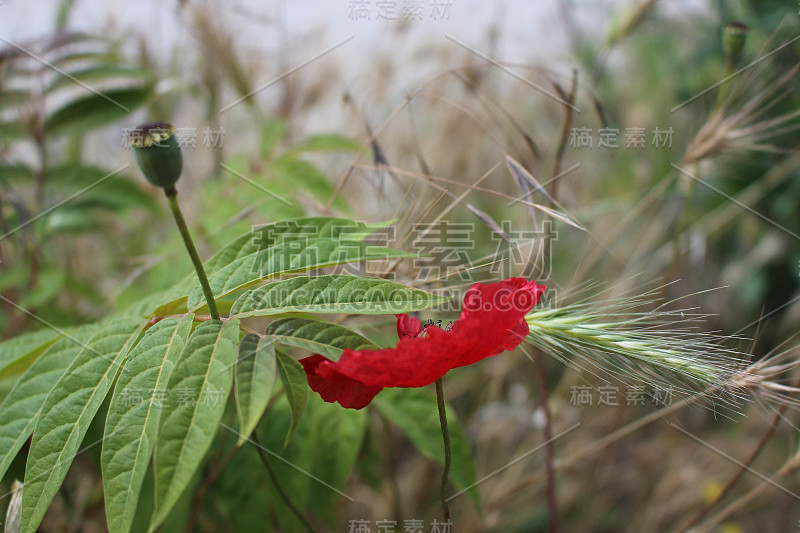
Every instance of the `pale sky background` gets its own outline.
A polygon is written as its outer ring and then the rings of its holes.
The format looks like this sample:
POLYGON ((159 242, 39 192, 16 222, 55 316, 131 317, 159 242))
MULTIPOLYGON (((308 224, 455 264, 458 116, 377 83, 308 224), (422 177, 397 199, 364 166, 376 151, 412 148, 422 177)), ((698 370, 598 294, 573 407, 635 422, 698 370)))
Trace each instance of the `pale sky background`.
MULTIPOLYGON (((451 37, 502 62, 544 66, 567 77, 576 61, 570 55, 567 20, 573 21, 577 30, 599 43, 613 17, 634 0, 386 0, 382 4, 395 7, 396 22, 378 18, 381 0, 186 0, 186 5, 205 8, 219 24, 235 36, 238 49, 251 64, 258 65, 256 87, 307 61, 301 74, 313 74, 313 69, 334 69, 340 79, 321 103, 304 111, 304 130, 340 130, 347 119, 341 101, 344 90, 362 90, 361 97, 370 98, 369 84, 376 76, 376 60, 390 58, 393 65, 390 92, 380 95, 378 103, 389 108, 443 69, 483 60, 446 37, 451 37), (421 6, 421 16, 397 30, 406 10, 415 5, 421 6), (490 28, 496 28, 497 44, 492 51, 489 44, 490 28), (348 40, 317 61, 310 60, 344 40, 348 40), (357 9, 363 8, 370 19, 358 18, 357 9), (443 66, 442 50, 451 58, 443 66), (276 65, 278 56, 282 58, 283 67, 276 65), (440 7, 434 15, 434 2, 440 7)), ((192 72, 203 59, 196 55, 197 44, 186 25, 187 8, 179 8, 179 0, 76 0, 67 28, 119 39, 135 53, 138 35, 145 34, 151 51, 160 51, 165 73, 169 71, 166 64, 174 58, 176 48, 182 50, 186 72, 192 72)), ((35 39, 53 31, 59 0, 0 0, 0 37, 21 46, 31 46, 35 39)), ((662 13, 702 15, 706 0, 663 0, 657 4, 662 13)), ((277 101, 278 89, 272 86, 259 93, 260 103, 267 108, 271 98, 277 101)), ((230 112, 224 119, 230 125, 248 117, 243 105, 239 115, 230 112)), ((177 91, 189 90, 185 79, 164 80, 164 86, 178 86, 177 91)), ((197 110, 185 109, 182 116, 197 118, 197 110)), ((220 105, 230 104, 235 97, 227 93, 220 105)), ((130 120, 145 118, 141 109, 130 120)), ((111 147, 102 145, 97 148, 100 154, 111 147)))

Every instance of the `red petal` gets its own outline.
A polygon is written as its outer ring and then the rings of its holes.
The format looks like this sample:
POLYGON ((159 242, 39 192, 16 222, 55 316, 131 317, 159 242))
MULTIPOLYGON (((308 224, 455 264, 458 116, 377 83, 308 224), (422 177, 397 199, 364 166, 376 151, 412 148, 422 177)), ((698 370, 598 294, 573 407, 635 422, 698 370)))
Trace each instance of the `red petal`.
POLYGON ((317 376, 316 370, 320 363, 329 361, 321 355, 316 355, 299 360, 307 374, 309 386, 315 391, 328 403, 338 402, 344 407, 356 409, 360 409, 368 405, 377 393, 381 391, 382 387, 369 387, 349 378, 337 379, 327 379, 317 376))
MULTIPOLYGON (((329 402, 338 401, 344 406, 358 408, 365 406, 380 389, 386 387, 419 387, 431 384, 453 368, 468 365, 518 346, 529 332, 524 317, 538 301, 545 288, 522 278, 511 278, 501 282, 486 284, 474 284, 466 293, 461 315, 448 332, 434 326, 428 326, 424 337, 402 337, 395 347, 378 350, 345 350, 337 363, 317 356, 301 360, 308 374, 310 386, 329 402)), ((401 314, 398 318, 398 332, 415 331, 414 319, 401 314)))
POLYGON ((401 339, 405 337, 417 337, 423 330, 420 320, 407 314, 397 314, 397 327, 398 337, 401 339))

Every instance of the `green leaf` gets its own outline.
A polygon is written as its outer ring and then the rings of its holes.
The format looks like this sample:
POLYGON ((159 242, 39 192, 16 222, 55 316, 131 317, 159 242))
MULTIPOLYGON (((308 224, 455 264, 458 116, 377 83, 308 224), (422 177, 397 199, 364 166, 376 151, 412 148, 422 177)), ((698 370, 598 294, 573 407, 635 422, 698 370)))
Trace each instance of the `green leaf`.
MULTIPOLYGON (((29 166, 21 164, 14 164, 10 165, 0 165, 0 179, 4 183, 17 187, 29 185, 34 179, 34 170, 29 166)), ((0 135, 0 140, 2 140, 2 135, 0 135)))
POLYGON ((68 71, 69 77, 60 75, 55 77, 45 91, 50 92, 64 86, 71 86, 76 84, 75 80, 87 83, 113 79, 121 81, 121 79, 138 80, 147 80, 153 76, 150 71, 134 67, 117 64, 101 64, 68 71))
POLYGON ((448 300, 448 298, 438 296, 394 282, 378 278, 374 278, 344 275, 329 275, 325 276, 303 276, 271 283, 244 293, 237 299, 231 310, 231 315, 239 318, 250 316, 266 316, 294 312, 362 314, 396 314, 412 312, 436 306, 448 300))
POLYGON ((337 361, 344 349, 360 350, 367 349, 375 349, 379 347, 368 339, 345 327, 321 321, 304 318, 291 317, 273 320, 266 329, 265 334, 271 337, 275 342, 308 350, 321 355, 333 361, 337 361))
POLYGON ((64 206, 59 209, 49 212, 41 225, 41 240, 45 241, 57 235, 70 234, 77 234, 98 231, 101 229, 101 223, 92 207, 84 206, 79 202, 64 206))
POLYGON ((63 269, 45 266, 39 273, 35 286, 24 294, 18 301, 18 305, 26 309, 32 309, 45 307, 59 296, 64 287, 66 279, 66 275, 63 269))
MULTIPOLYGON (((256 429, 263 447, 270 451, 269 460, 282 484, 285 492, 289 494, 294 504, 302 511, 308 511, 311 485, 319 483, 304 472, 315 473, 317 433, 318 429, 315 406, 319 403, 310 398, 305 412, 290 443, 286 446, 284 436, 294 424, 294 414, 287 396, 281 394, 270 407, 265 419, 256 429)), ((303 532, 307 531, 285 504, 264 471, 264 467, 259 461, 255 466, 267 480, 267 492, 261 496, 262 504, 270 506, 267 523, 277 523, 268 531, 303 532)))
MULTIPOLYGON (((316 413, 317 439, 313 446, 316 462, 315 475, 334 487, 342 489, 356 462, 365 435, 369 411, 365 409, 358 410, 341 408, 338 404, 326 403, 317 395, 313 395, 309 405, 316 413)), ((313 503, 312 510, 321 514, 334 507, 343 497, 321 483, 312 483, 309 501, 313 503)))
POLYGON ((301 190, 309 193, 314 197, 321 202, 326 202, 330 199, 336 189, 331 183, 323 172, 311 162, 295 157, 290 154, 279 157, 270 165, 270 170, 276 179, 290 183, 292 183, 301 190))
MULTIPOLYGON (((420 388, 412 389, 394 388, 383 391, 371 402, 379 411, 401 429, 422 454, 442 464, 444 460, 444 450, 436 397, 427 390, 420 388)), ((452 461, 450 476, 452 482, 460 490, 471 487, 467 492, 477 507, 481 507, 476 483, 477 477, 469 443, 451 409, 447 407, 448 427, 451 441, 452 461)))
POLYGON ((280 351, 276 351, 276 360, 279 373, 292 414, 292 420, 284 442, 284 446, 288 445, 296 429, 305 409, 308 397, 308 385, 305 372, 301 364, 296 360, 290 356, 280 351))
POLYGON ((93 166, 70 164, 49 167, 46 171, 48 179, 48 187, 52 190, 72 195, 80 192, 80 199, 95 205, 117 210, 136 206, 155 210, 157 205, 146 191, 136 184, 136 180, 130 174, 116 173, 112 170, 93 166))
POLYGON ((72 332, 69 337, 60 339, 41 355, 20 378, 0 405, 0 480, 2 478, 15 456, 33 431, 38 419, 41 408, 50 391, 59 380, 75 357, 83 349, 83 345, 97 330, 98 326, 87 326, 72 332))
POLYGON ((199 325, 189 339, 170 377, 168 390, 177 395, 172 407, 163 413, 160 423, 154 461, 156 478, 156 506, 150 525, 150 531, 154 530, 162 523, 187 487, 211 444, 222 417, 226 400, 232 384, 237 342, 239 333, 239 321, 231 320, 224 323, 212 320, 199 325))
POLYGON ((276 359, 274 344, 272 340, 267 338, 261 338, 257 335, 249 334, 244 337, 239 346, 236 364, 235 383, 235 398, 239 420, 240 432, 237 446, 241 446, 248 439, 267 407, 275 381, 276 359))
POLYGON ((0 143, 8 143, 26 137, 27 132, 23 126, 19 121, 8 121, 4 122, 0 122, 0 143))
POLYGON ((99 94, 94 94, 68 103, 48 117, 45 122, 45 129, 49 135, 56 135, 68 133, 85 133, 94 128, 115 122, 127 116, 135 109, 145 103, 151 91, 151 86, 131 88, 107 90, 99 94))
POLYGON ((394 221, 372 224, 340 218, 324 217, 305 217, 296 219, 283 220, 261 226, 239 237, 206 261, 204 266, 209 274, 222 269, 239 258, 245 257, 281 243, 314 238, 342 239, 359 241, 376 231, 388 225, 394 221))
POLYGON ((261 159, 266 160, 270 159, 275 149, 283 138, 286 132, 287 124, 285 120, 276 117, 266 121, 262 129, 261 136, 261 140, 259 152, 261 159))
POLYGON ((341 151, 357 151, 361 148, 361 144, 352 139, 336 134, 319 134, 310 136, 301 144, 293 149, 299 151, 322 151, 326 152, 341 151))
POLYGON ((59 32, 64 31, 66 27, 68 22, 69 16, 72 11, 75 1, 76 0, 60 0, 56 13, 55 27, 59 32))
MULTIPOLYGON (((206 265, 210 285, 214 294, 218 298, 268 279, 291 273, 300 273, 319 268, 373 259, 417 257, 413 254, 361 242, 374 227, 344 219, 310 218, 272 224, 240 237, 209 260, 206 265)), ((194 311, 204 304, 203 294, 195 279, 190 286, 195 288, 189 293, 188 308, 194 311)))
POLYGON ((118 380, 109 407, 104 433, 101 462, 107 522, 110 533, 130 531, 136 510, 140 492, 154 446, 161 414, 163 394, 167 392, 167 385, 177 358, 182 352, 190 332, 194 316, 190 314, 182 318, 167 318, 155 324, 132 350, 118 380))
POLYGON ((51 501, 64 479, 91 422, 109 390, 125 355, 135 341, 142 327, 142 321, 129 319, 113 322, 98 331, 78 354, 47 396, 34 432, 26 467, 22 505, 23 529, 24 533, 32 533, 36 531, 51 501))
POLYGON ((55 329, 44 329, 19 335, 0 344, 0 378, 6 377, 5 367, 21 359, 34 358, 41 354, 50 345, 63 335, 55 329))
POLYGON ((34 97, 29 90, 19 89, 10 89, 4 88, 0 94, 0 110, 10 107, 20 108, 28 102, 34 97))

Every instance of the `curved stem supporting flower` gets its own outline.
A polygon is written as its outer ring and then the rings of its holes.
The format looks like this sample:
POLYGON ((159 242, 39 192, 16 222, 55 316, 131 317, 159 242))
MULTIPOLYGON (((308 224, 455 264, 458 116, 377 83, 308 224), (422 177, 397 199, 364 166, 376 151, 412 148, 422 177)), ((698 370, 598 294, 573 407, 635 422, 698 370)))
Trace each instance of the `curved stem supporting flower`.
POLYGON ((449 505, 447 499, 447 483, 452 460, 450 436, 448 428, 445 403, 443 389, 443 381, 441 377, 435 383, 438 409, 443 438, 444 448, 444 466, 442 474, 440 492, 444 517, 446 521, 450 521, 450 516, 449 505))
POLYGON ((165 190, 169 205, 187 250, 189 254, 195 269, 208 305, 210 314, 213 319, 220 320, 220 315, 212 291, 197 251, 184 218, 177 202, 177 190, 173 187, 165 190))

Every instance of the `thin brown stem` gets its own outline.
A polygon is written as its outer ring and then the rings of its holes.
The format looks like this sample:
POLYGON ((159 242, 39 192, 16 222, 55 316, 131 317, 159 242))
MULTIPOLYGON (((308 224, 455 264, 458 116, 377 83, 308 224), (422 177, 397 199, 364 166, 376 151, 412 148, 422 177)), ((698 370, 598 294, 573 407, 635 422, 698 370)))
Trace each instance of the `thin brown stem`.
POLYGON ((386 454, 387 469, 392 499, 394 518, 398 522, 402 520, 401 516, 402 514, 401 494, 398 481, 394 455, 394 449, 392 441, 392 435, 390 421, 385 415, 381 414, 380 416, 383 428, 383 437, 386 454))
POLYGON ((444 517, 446 521, 450 522, 450 512, 447 497, 447 483, 452 459, 451 448, 451 444, 447 420, 443 388, 443 380, 441 378, 435 382, 437 402, 444 446, 444 464, 441 481, 440 492, 441 499, 444 517))
POLYGON ((259 456, 267 471, 273 484, 283 501, 292 512, 302 523, 308 532, 315 533, 314 529, 308 521, 303 515, 301 511, 292 501, 289 496, 285 491, 282 486, 276 472, 271 464, 263 446, 260 442, 254 430, 250 438, 255 446, 259 456))
POLYGON ((559 525, 559 510, 555 480, 555 459, 552 426, 552 417, 549 406, 549 388, 546 374, 543 363, 543 358, 540 351, 536 349, 536 363, 535 365, 541 389, 541 397, 540 406, 544 415, 543 437, 545 444, 546 493, 550 518, 550 522, 548 531, 553 532, 558 531, 559 525))
POLYGON ((222 454, 225 442, 223 442, 220 450, 216 458, 212 462, 212 466, 209 470, 209 472, 194 499, 191 513, 184 532, 191 533, 202 509, 206 494, 216 480, 233 458, 239 447, 232 446, 220 461, 219 458, 222 454))
MULTIPOLYGON (((714 507, 728 495, 732 489, 738 482, 746 470, 758 456, 769 440, 776 429, 778 423, 789 406, 789 402, 784 402, 777 410, 767 430, 762 436, 754 449, 743 463, 743 467, 736 472, 726 484, 720 493, 710 502, 698 511, 687 524, 682 527, 680 531, 685 532, 701 521, 711 510, 714 507)), ((800 387, 800 378, 795 382, 794 387, 800 387)))

